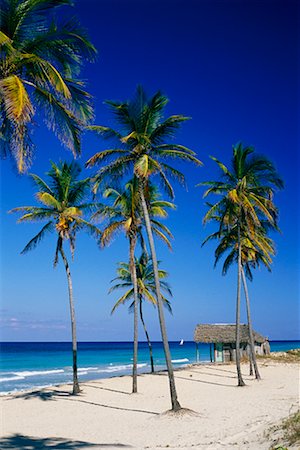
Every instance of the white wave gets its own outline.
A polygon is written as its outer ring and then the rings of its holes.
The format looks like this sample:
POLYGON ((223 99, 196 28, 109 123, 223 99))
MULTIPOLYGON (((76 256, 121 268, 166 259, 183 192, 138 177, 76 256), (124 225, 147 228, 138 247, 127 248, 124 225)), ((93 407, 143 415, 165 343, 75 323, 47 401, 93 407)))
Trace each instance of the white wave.
POLYGON ((171 360, 172 363, 178 363, 189 362, 189 359, 185 358, 181 359, 171 360))
POLYGON ((36 371, 31 371, 15 372, 11 372, 15 375, 19 377, 23 377, 38 376, 46 375, 51 374, 63 373, 65 371, 62 369, 58 369, 54 370, 36 371))
MULTIPOLYGON (((29 384, 27 386, 21 389, 17 388, 15 388, 9 391, 0 391, 0 397, 16 393, 28 392, 29 394, 30 392, 46 388, 49 388, 54 386, 56 385, 50 384, 46 384, 34 386, 33 386, 29 384)), ((72 382, 69 382, 67 381, 63 384, 72 384, 72 382)))
MULTIPOLYGON (((132 369, 132 364, 126 364, 128 365, 124 365, 110 366, 106 368, 100 369, 95 372, 99 373, 109 373, 118 372, 120 371, 132 369)), ((141 364, 137 364, 137 368, 147 367, 147 363, 139 363, 141 364)))
POLYGON ((0 378, 0 382, 3 382, 12 381, 25 379, 25 377, 23 376, 14 376, 12 377, 2 377, 0 378))
POLYGON ((83 368, 78 368, 78 372, 85 371, 92 371, 97 370, 100 368, 98 367, 81 367, 83 368))

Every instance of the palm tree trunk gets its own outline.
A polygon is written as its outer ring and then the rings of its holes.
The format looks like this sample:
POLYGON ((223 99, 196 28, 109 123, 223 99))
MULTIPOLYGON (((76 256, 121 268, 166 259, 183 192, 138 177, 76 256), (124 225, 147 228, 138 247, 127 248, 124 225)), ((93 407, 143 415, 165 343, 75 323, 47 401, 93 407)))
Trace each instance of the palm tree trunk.
POLYGON ((149 349, 150 358, 151 368, 151 373, 154 373, 154 362, 153 358, 152 345, 147 331, 143 317, 142 306, 142 296, 139 296, 140 314, 141 321, 143 326, 147 341, 149 349))
POLYGON ((258 368, 255 352, 254 343, 253 332, 251 316, 250 311, 250 303, 248 291, 244 270, 242 267, 242 277, 245 295, 246 301, 247 316, 249 332, 250 344, 250 357, 252 361, 254 368, 255 374, 255 378, 258 380, 262 379, 261 378, 258 368))
POLYGON ((73 394, 75 395, 79 393, 80 391, 78 380, 77 371, 77 349, 76 328, 75 311, 74 307, 73 294, 72 282, 71 275, 67 259, 63 250, 62 243, 59 250, 63 260, 65 267, 68 283, 69 298, 70 314, 71 319, 72 341, 73 365, 73 394))
POLYGON ((142 249, 142 251, 145 255, 148 260, 149 254, 148 256, 148 251, 145 240, 143 236, 142 232, 140 232, 140 242, 141 240, 140 244, 142 249))
POLYGON ((252 376, 253 374, 253 365, 252 358, 251 349, 250 347, 249 360, 249 375, 252 376))
POLYGON ((129 238, 130 244, 130 270, 134 293, 134 345, 133 358, 132 381, 132 393, 137 393, 137 371, 138 349, 138 297, 137 280, 135 260, 135 254, 136 240, 137 242, 136 236, 129 238))
POLYGON ((238 386, 244 386, 245 384, 243 380, 240 365, 240 317, 241 283, 241 273, 242 269, 241 258, 241 253, 240 232, 240 228, 238 224, 238 269, 237 292, 236 315, 236 364, 238 380, 238 386))
POLYGON ((172 411, 179 411, 181 407, 177 397, 173 368, 172 366, 169 346, 166 329, 163 307, 160 290, 160 287, 158 271, 158 267, 155 248, 151 225, 149 215, 148 209, 145 198, 143 186, 142 185, 140 190, 141 196, 141 200, 143 212, 150 249, 152 260, 154 275, 156 293, 157 301, 158 312, 160 327, 166 362, 169 380, 170 392, 172 408, 172 411))

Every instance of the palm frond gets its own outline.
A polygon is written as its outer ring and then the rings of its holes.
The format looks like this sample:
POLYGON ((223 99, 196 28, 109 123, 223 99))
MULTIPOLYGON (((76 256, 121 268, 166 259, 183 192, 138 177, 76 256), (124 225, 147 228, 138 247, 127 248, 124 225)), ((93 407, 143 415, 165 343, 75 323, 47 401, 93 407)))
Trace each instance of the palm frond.
POLYGON ((172 115, 161 123, 155 127, 150 135, 150 139, 153 144, 158 145, 162 143, 167 138, 173 138, 182 123, 190 119, 191 118, 180 115, 172 115))
POLYGON ((61 236, 59 236, 57 242, 55 253, 53 264, 54 269, 57 266, 59 257, 59 253, 61 249, 62 245, 62 241, 63 243, 61 236))
POLYGON ((55 197, 51 194, 47 192, 38 192, 36 195, 37 198, 40 202, 49 207, 55 208, 57 210, 61 209, 60 208, 60 204, 55 197))
POLYGON ((153 233, 163 241, 168 247, 170 251, 172 250, 172 246, 170 241, 164 233, 160 231, 157 227, 152 227, 152 229, 153 233))
POLYGON ((49 129, 55 133, 63 144, 69 149, 71 150, 74 156, 78 156, 81 152, 81 142, 80 138, 82 129, 81 124, 71 111, 67 109, 62 102, 56 99, 54 95, 47 91, 36 86, 34 93, 37 104, 45 110, 46 124, 49 129))
POLYGON ((159 229, 165 233, 172 239, 174 238, 173 234, 172 233, 167 226, 156 220, 152 218, 151 219, 151 224, 155 225, 155 227, 159 229))
POLYGON ((35 248, 38 244, 43 238, 48 231, 52 231, 53 229, 53 222, 51 221, 49 221, 34 238, 32 238, 24 248, 21 253, 22 254, 24 254, 29 251, 35 248))
POLYGON ((84 125, 89 123, 94 118, 94 114, 92 102, 92 96, 84 88, 84 83, 80 81, 73 79, 64 79, 64 80, 70 93, 70 98, 68 102, 68 106, 70 110, 79 121, 84 125))
POLYGON ((172 158, 184 161, 192 162, 196 164, 197 165, 202 165, 203 163, 190 153, 178 150, 175 150, 167 148, 165 149, 160 149, 158 152, 156 148, 156 152, 160 158, 168 158, 166 159, 172 158))
POLYGON ((35 174, 29 174, 30 176, 33 180, 36 186, 39 188, 40 192, 45 192, 49 194, 53 195, 53 193, 51 189, 47 184, 42 178, 35 174))
MULTIPOLYGON (((124 176, 129 170, 129 165, 132 161, 132 157, 130 156, 119 157, 119 158, 100 169, 97 173, 93 178, 94 185, 93 192, 96 193, 101 183, 103 183, 105 179, 109 177, 111 182, 113 183, 124 176)), ((90 160, 86 163, 86 167, 90 167, 90 160)))
POLYGON ((86 167, 92 167, 100 163, 105 161, 110 158, 114 156, 118 156, 127 153, 127 151, 122 149, 106 149, 108 150, 103 150, 97 153, 86 162, 86 167))
POLYGON ((99 135, 105 139, 108 139, 115 138, 119 140, 121 140, 123 136, 122 135, 122 134, 115 130, 109 127, 102 126, 96 125, 90 125, 92 126, 87 126, 86 129, 94 132, 99 135))
POLYGON ((101 238, 101 245, 104 247, 108 245, 111 241, 115 233, 121 230, 124 226, 124 220, 119 221, 113 222, 112 222, 103 230, 101 238))
POLYGON ((229 180, 234 181, 235 181, 235 177, 234 176, 224 164, 216 158, 212 156, 209 157, 214 161, 215 161, 222 171, 228 178, 229 180))
MULTIPOLYGON (((116 284, 109 289, 108 293, 110 294, 110 293, 115 291, 116 290, 123 289, 123 288, 132 286, 132 282, 131 281, 129 282, 124 282, 116 284)), ((119 278, 119 277, 113 280, 112 281, 120 279, 119 278)))
POLYGON ((17 75, 11 75, 7 77, 0 80, 0 93, 3 100, 6 113, 9 120, 17 122, 19 121, 23 123, 29 122, 33 114, 33 107, 31 103, 23 82, 17 75))
POLYGON ((26 73, 30 76, 30 79, 34 79, 36 84, 40 86, 47 85, 53 88, 57 93, 61 94, 64 98, 69 99, 71 98, 71 94, 69 89, 64 79, 56 68, 48 61, 34 54, 30 54, 22 53, 19 58, 19 65, 24 67, 26 69, 26 73))
POLYGON ((185 188, 187 188, 185 177, 180 171, 172 167, 164 162, 160 162, 160 165, 166 175, 172 178, 185 188))
POLYGON ((57 212, 50 209, 46 209, 38 208, 37 209, 24 215, 19 219, 18 218, 18 223, 27 222, 37 222, 46 220, 50 218, 56 218, 57 214, 57 212))
POLYGON ((125 293, 122 297, 120 297, 114 306, 111 311, 111 314, 113 314, 117 307, 125 303, 128 299, 132 298, 133 294, 133 289, 131 289, 126 292, 125 293))

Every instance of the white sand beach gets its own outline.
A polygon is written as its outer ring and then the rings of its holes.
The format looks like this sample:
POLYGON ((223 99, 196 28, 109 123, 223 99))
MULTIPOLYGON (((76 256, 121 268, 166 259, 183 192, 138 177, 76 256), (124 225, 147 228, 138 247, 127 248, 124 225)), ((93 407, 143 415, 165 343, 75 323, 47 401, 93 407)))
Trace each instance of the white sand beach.
POLYGON ((70 395, 71 386, 67 385, 30 392, 11 395, 1 398, 2 424, 1 449, 100 449, 104 448, 159 449, 242 449, 257 450, 270 448, 271 442, 266 439, 264 432, 272 425, 299 408, 299 367, 295 364, 267 362, 260 362, 262 380, 258 382, 248 375, 248 366, 242 366, 247 387, 236 387, 236 374, 234 365, 201 365, 189 367, 175 372, 178 395, 182 406, 193 410, 196 414, 186 414, 179 417, 163 413, 169 409, 170 405, 167 373, 151 374, 138 376, 138 394, 131 395, 131 378, 127 376, 82 383, 82 393, 75 397, 70 395))

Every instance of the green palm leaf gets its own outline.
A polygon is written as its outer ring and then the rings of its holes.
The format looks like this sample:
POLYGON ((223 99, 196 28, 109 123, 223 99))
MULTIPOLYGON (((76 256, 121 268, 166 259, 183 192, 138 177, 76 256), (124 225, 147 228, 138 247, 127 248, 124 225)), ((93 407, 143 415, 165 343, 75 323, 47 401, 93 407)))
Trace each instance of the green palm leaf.
POLYGON ((39 243, 46 233, 46 231, 56 231, 58 238, 56 250, 55 265, 57 262, 58 254, 64 239, 69 241, 72 253, 74 252, 75 244, 75 238, 78 231, 82 230, 86 231, 99 241, 101 237, 101 232, 96 226, 84 218, 84 211, 92 208, 92 204, 83 202, 88 194, 89 179, 79 180, 78 178, 81 170, 79 165, 74 162, 69 164, 63 162, 58 165, 51 163, 51 169, 48 173, 49 182, 48 183, 38 176, 33 174, 31 176, 35 184, 39 189, 36 195, 37 199, 48 207, 25 206, 14 208, 9 212, 22 214, 18 222, 24 222, 47 221, 47 223, 42 229, 25 247, 23 252, 26 252, 34 248, 39 243))
POLYGON ((8 120, 13 121, 20 121, 24 123, 29 122, 33 113, 33 108, 31 103, 27 92, 24 86, 23 82, 19 77, 15 75, 10 76, 0 80, 0 93, 3 99, 6 113, 8 120))
POLYGON ((32 238, 24 248, 21 253, 22 254, 24 254, 29 251, 35 248, 41 240, 42 240, 46 233, 53 230, 53 225, 52 220, 45 225, 37 235, 32 238))
MULTIPOLYGON (((155 307, 157 303, 153 294, 155 293, 154 279, 154 275, 152 263, 143 253, 138 260, 136 258, 136 269, 138 290, 140 301, 147 300, 155 307)), ((117 282, 110 288, 109 293, 122 289, 127 289, 125 293, 117 301, 112 309, 112 313, 122 304, 133 298, 133 290, 130 272, 128 263, 122 262, 118 264, 117 273, 117 277, 112 282, 117 282), (132 287, 130 289, 126 288, 132 287)), ((172 297, 172 292, 168 283, 162 280, 167 277, 167 272, 160 269, 159 274, 160 282, 162 289, 166 291, 172 297)), ((166 297, 162 296, 164 306, 172 313, 171 303, 166 297)), ((129 311, 133 311, 133 303, 129 305, 129 311)))
POLYGON ((72 151, 75 156, 80 153, 80 143, 82 130, 93 117, 93 109, 91 103, 91 96, 83 89, 84 83, 79 79, 82 63, 86 60, 93 60, 97 52, 75 18, 58 25, 56 19, 56 12, 59 7, 72 5, 72 0, 2 0, 0 11, 1 30, 0 35, 0 93, 2 106, 0 110, 0 151, 2 156, 13 155, 20 173, 26 172, 32 161, 32 155, 35 148, 31 140, 32 130, 35 124, 34 117, 36 112, 44 114, 48 126, 65 146, 72 151))

